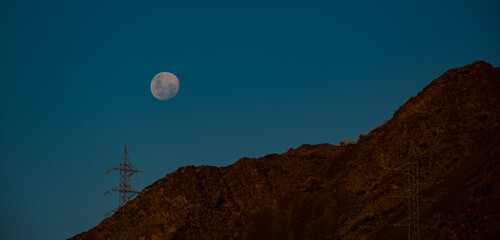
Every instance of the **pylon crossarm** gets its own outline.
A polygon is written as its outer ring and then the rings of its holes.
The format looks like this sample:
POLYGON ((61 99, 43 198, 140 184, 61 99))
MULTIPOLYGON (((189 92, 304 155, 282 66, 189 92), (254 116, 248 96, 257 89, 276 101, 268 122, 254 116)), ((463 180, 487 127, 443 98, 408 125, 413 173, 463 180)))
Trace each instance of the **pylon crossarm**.
MULTIPOLYGON (((114 190, 112 191, 116 191, 122 193, 139 193, 139 191, 128 189, 117 189, 119 190, 114 190)), ((111 190, 107 190, 110 191, 111 191, 111 190)))
POLYGON ((114 187, 114 188, 107 190, 103 195, 103 196, 107 194, 112 191, 119 191, 117 187, 114 187))
POLYGON ((141 172, 141 173, 144 171, 139 170, 131 164, 130 165, 130 169, 136 172, 141 172))
POLYGON ((121 164, 111 169, 112 170, 127 171, 132 171, 132 170, 128 168, 128 167, 121 164))
POLYGON ((109 173, 113 170, 117 170, 118 168, 121 164, 118 165, 110 169, 105 172, 105 175, 109 173))
POLYGON ((107 174, 113 170, 125 171, 129 171, 127 170, 129 169, 121 164, 118 165, 108 170, 105 174, 107 174))
POLYGON ((113 170, 118 170, 124 172, 132 172, 136 173, 137 172, 142 172, 140 173, 144 172, 136 169, 133 169, 129 167, 123 166, 118 166, 116 167, 115 167, 109 170, 104 174, 106 174, 113 170))

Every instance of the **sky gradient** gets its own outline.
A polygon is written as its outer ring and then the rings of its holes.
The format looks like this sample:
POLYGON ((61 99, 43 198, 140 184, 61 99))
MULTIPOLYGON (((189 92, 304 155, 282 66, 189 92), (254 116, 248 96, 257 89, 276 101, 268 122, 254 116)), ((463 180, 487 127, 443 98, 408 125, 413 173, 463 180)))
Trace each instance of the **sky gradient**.
POLYGON ((498 67, 500 63, 500 1, 416 1, 410 4, 398 1, 177 1, 0 1, 0 162, 3 168, 0 201, 0 239, 65 239, 97 225, 106 213, 119 205, 117 192, 101 197, 102 193, 118 184, 118 173, 103 174, 119 163, 124 145, 128 146, 132 163, 143 172, 132 182, 139 190, 180 167, 187 165, 228 165, 245 156, 257 157, 272 153, 280 153, 303 144, 335 143, 346 138, 356 139, 359 133, 365 133, 390 117, 399 106, 448 69, 465 65, 476 60, 484 60, 498 67), (150 81, 158 72, 173 72, 180 80, 180 89, 176 97, 168 101, 158 101, 150 92, 150 81))

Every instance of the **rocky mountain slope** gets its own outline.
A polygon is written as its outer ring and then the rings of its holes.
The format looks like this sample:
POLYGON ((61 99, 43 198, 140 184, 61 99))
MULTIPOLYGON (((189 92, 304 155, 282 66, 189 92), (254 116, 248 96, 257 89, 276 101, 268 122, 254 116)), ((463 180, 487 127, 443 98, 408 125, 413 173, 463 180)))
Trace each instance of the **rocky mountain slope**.
POLYGON ((406 228, 390 226, 406 218, 406 204, 405 199, 390 199, 405 193, 406 176, 399 170, 405 163, 410 140, 414 143, 420 169, 420 192, 423 198, 420 202, 421 239, 500 239, 500 108, 500 68, 494 68, 488 63, 477 61, 466 66, 448 71, 428 85, 417 95, 409 99, 399 108, 388 122, 359 137, 358 141, 337 146, 328 144, 304 145, 281 154, 272 154, 259 158, 243 158, 228 167, 190 166, 181 168, 147 187, 126 206, 134 213, 123 217, 119 212, 104 220, 97 226, 70 239, 118 239, 119 219, 126 217, 131 228, 129 239, 404 239, 406 228))

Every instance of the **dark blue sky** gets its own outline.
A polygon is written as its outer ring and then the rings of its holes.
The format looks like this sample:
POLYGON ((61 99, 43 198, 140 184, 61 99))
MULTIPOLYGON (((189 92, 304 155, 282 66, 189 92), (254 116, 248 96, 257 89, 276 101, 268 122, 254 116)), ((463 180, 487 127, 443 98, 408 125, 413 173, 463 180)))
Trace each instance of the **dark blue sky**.
POLYGON ((145 3, 141 1, 16 1, 0 1, 0 159, 2 167, 0 205, 0 238, 5 239, 63 239, 93 227, 101 221, 103 214, 117 206, 119 197, 115 193, 99 198, 102 193, 118 183, 118 174, 102 175, 105 171, 119 163, 124 145, 128 145, 132 163, 145 172, 133 182, 139 190, 183 165, 229 165, 242 156, 256 157, 271 153, 280 153, 305 143, 333 143, 365 133, 390 117, 403 102, 445 71, 478 60, 485 60, 497 67, 500 63, 500 1, 415 1, 409 4, 398 1, 223 1, 164 1, 145 3), (181 85, 178 95, 170 101, 158 101, 151 94, 149 84, 154 75, 165 70, 176 74, 181 85))

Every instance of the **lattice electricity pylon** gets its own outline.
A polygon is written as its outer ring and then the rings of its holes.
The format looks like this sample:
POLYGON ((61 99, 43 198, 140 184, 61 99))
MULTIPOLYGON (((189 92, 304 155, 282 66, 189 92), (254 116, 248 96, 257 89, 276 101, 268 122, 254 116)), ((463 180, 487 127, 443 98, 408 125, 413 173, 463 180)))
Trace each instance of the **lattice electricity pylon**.
POLYGON ((408 203, 407 213, 407 217, 399 223, 392 225, 393 226, 406 227, 408 230, 408 240, 419 240, 420 238, 419 229, 420 231, 419 218, 419 188, 418 183, 419 175, 418 160, 416 157, 415 149, 412 141, 410 141, 408 153, 407 157, 407 161, 404 168, 400 169, 406 173, 407 179, 406 194, 401 196, 391 198, 400 198, 407 199, 408 203))
POLYGON ((111 191, 116 191, 120 193, 119 198, 119 206, 118 208, 107 213, 105 216, 113 212, 119 212, 121 220, 121 233, 124 240, 127 234, 127 223, 126 216, 127 211, 124 205, 135 196, 139 192, 131 186, 131 178, 133 174, 137 173, 142 171, 136 169, 130 162, 128 155, 127 147, 125 145, 121 163, 113 168, 109 169, 105 174, 107 174, 113 170, 120 170, 120 181, 119 186, 113 188, 105 192, 103 195, 107 194, 111 191))

